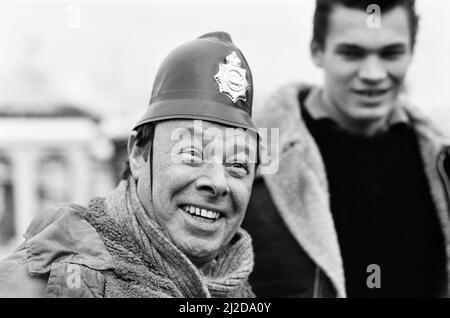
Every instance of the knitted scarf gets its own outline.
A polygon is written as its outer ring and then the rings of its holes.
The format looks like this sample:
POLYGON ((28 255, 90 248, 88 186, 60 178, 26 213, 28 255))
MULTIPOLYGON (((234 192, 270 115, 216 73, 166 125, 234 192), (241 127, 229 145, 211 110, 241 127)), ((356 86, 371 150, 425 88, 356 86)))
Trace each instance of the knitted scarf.
POLYGON ((150 219, 138 198, 135 181, 131 178, 127 180, 122 180, 118 186, 106 199, 100 198, 94 198, 89 205, 89 214, 86 219, 95 227, 102 237, 108 250, 113 258, 115 268, 114 273, 106 275, 105 297, 255 297, 248 284, 248 278, 253 268, 253 251, 250 237, 243 229, 239 229, 234 239, 218 256, 200 271, 170 240, 159 225, 150 219))

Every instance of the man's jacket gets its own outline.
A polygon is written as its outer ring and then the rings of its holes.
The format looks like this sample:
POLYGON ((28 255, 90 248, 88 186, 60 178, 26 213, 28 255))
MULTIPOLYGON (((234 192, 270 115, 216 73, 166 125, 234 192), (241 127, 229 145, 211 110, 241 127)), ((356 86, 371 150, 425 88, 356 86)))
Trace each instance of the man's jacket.
MULTIPOLYGON (((24 236, 26 241, 10 256, 0 262, 0 297, 50 297, 54 298, 69 297, 111 297, 115 298, 130 297, 160 298, 173 297, 181 298, 190 297, 254 297, 248 282, 248 276, 253 266, 253 252, 251 248, 251 241, 247 233, 241 230, 236 235, 235 244, 216 258, 204 275, 180 252, 171 246, 166 249, 172 254, 160 254, 156 248, 152 253, 146 253, 128 232, 128 228, 106 213, 104 198, 93 198, 87 208, 76 205, 68 205, 43 211, 34 219, 24 236)), ((154 235, 152 244, 157 245, 158 236, 154 235)), ((164 242, 169 240, 164 236, 164 242)))
MULTIPOLYGON (((307 128, 302 117, 298 98, 300 93, 311 88, 300 84, 286 85, 276 92, 263 107, 255 110, 255 122, 258 127, 269 128, 279 128, 279 153, 273 156, 279 155, 279 171, 275 174, 267 174, 257 177, 243 226, 252 235, 255 251, 255 269, 250 280, 257 297, 262 295, 257 291, 264 291, 267 296, 282 292, 284 297, 346 297, 345 280, 342 257, 330 207, 330 197, 324 164, 317 145, 307 128), (288 267, 296 271, 286 270, 288 267)), ((405 111, 416 133, 430 189, 444 236, 447 255, 447 277, 443 277, 443 282, 449 282, 450 237, 449 198, 450 185, 447 173, 449 164, 449 150, 450 140, 434 127, 431 122, 416 109, 405 105, 405 111)))
POLYGON ((83 208, 75 205, 44 210, 34 219, 24 235, 26 241, 20 245, 13 254, 0 262, 0 297, 56 297, 62 294, 74 297, 98 297, 104 294, 104 277, 101 272, 114 268, 113 262, 100 236, 88 222, 82 218, 83 208))

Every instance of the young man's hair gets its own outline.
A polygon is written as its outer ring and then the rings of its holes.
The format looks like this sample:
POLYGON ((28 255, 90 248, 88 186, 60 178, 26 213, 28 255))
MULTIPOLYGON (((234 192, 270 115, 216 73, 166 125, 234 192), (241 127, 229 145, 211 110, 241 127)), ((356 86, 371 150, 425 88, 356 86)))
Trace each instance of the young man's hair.
MULTIPOLYGON (((138 127, 135 131, 135 136, 132 138, 135 138, 134 142, 136 146, 140 147, 142 150, 142 154, 146 161, 149 157, 153 144, 155 125, 154 123, 149 123, 138 127)), ((126 165, 121 177, 123 179, 128 179, 131 174, 131 171, 130 167, 129 162, 127 160, 126 165)), ((150 173, 151 175, 151 170, 150 173)))
POLYGON ((317 43, 320 49, 324 49, 326 39, 329 29, 329 18, 335 6, 341 5, 347 8, 361 10, 365 12, 370 4, 374 4, 379 6, 382 14, 391 10, 399 6, 403 7, 406 11, 408 17, 410 36, 411 49, 414 49, 418 29, 419 19, 415 7, 415 0, 316 0, 316 6, 313 21, 313 42, 317 43))

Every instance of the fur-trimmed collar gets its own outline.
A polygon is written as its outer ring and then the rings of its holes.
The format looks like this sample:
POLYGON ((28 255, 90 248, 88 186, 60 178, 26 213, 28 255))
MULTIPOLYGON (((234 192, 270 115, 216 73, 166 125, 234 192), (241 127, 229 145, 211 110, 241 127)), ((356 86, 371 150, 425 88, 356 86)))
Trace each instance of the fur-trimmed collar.
MULTIPOLYGON (((293 236, 311 258, 325 273, 329 278, 336 290, 338 297, 346 297, 344 272, 342 258, 330 209, 328 184, 324 164, 317 145, 301 117, 299 102, 298 98, 300 91, 310 89, 310 86, 296 83, 284 86, 273 94, 266 104, 259 108, 255 108, 255 122, 258 128, 279 128, 279 145, 278 152, 280 163, 278 172, 274 174, 267 174, 263 176, 279 212, 293 236)), ((429 181, 433 199, 438 211, 445 237, 448 255, 450 255, 450 221, 448 215, 448 208, 443 187, 440 181, 436 167, 436 159, 440 150, 446 145, 450 145, 450 141, 416 108, 402 104, 408 117, 417 134, 424 163, 424 168, 429 181)))

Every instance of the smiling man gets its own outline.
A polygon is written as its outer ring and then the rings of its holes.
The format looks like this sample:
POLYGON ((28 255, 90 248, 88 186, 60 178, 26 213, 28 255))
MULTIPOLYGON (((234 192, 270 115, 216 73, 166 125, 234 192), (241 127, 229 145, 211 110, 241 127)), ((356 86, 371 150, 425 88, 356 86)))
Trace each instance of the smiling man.
POLYGON ((447 159, 446 148, 449 142, 420 111, 406 103, 402 95, 403 83, 413 55, 418 24, 414 0, 381 1, 317 0, 311 51, 314 63, 324 71, 324 87, 313 87, 301 84, 284 86, 254 115, 258 127, 280 127, 280 171, 274 175, 266 175, 255 182, 244 228, 251 233, 254 243, 256 268, 250 280, 257 296, 302 297, 431 297, 448 295, 448 250, 449 234, 448 178, 443 168, 447 159), (379 18, 379 26, 372 21, 379 18))
POLYGON ((249 235, 240 228, 250 196, 256 165, 257 139, 251 117, 253 87, 250 69, 242 53, 232 42, 229 34, 218 32, 205 35, 172 51, 161 65, 156 77, 149 107, 134 128, 129 141, 128 165, 117 188, 105 198, 93 198, 86 207, 74 205, 51 208, 41 213, 31 224, 24 236, 26 240, 15 253, 0 263, 0 296, 14 297, 254 297, 247 279, 253 267, 253 252, 249 235))
POLYGON ((249 198, 255 171, 255 163, 250 152, 256 145, 256 138, 252 132, 244 133, 250 138, 239 138, 242 131, 209 121, 195 120, 172 120, 159 122, 155 127, 153 146, 153 166, 150 170, 148 163, 140 147, 133 148, 130 163, 132 175, 138 180, 136 190, 144 208, 150 212, 150 218, 157 222, 175 245, 199 268, 211 262, 233 239, 242 222, 249 198))

